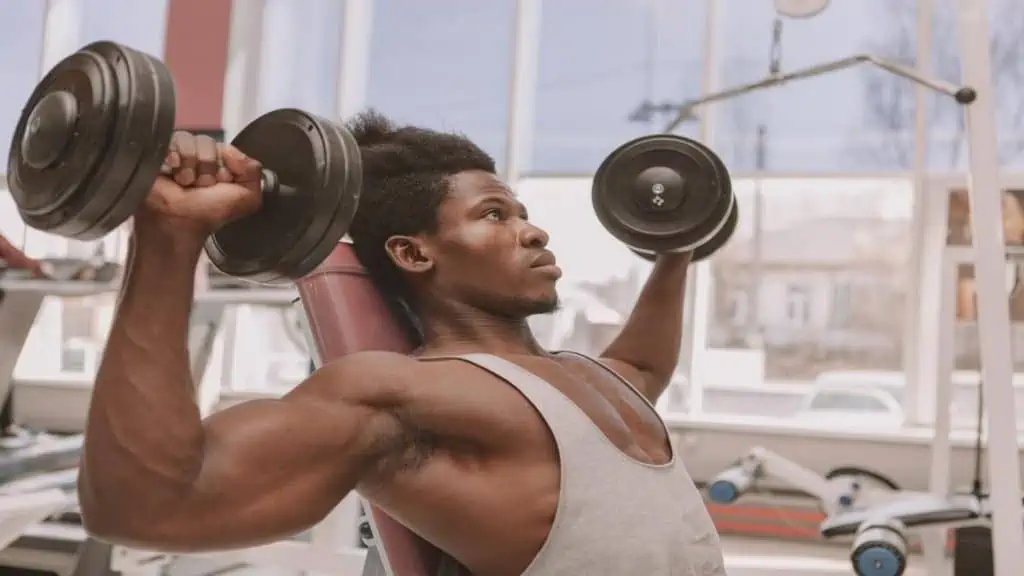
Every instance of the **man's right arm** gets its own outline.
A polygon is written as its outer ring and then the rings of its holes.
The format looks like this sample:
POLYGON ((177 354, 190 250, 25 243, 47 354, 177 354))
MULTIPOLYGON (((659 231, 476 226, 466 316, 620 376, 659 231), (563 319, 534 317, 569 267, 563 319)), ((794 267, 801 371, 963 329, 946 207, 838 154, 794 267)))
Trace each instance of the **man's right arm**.
POLYGON ((93 394, 78 486, 85 528, 102 539, 142 548, 172 551, 198 551, 250 546, 286 537, 316 524, 383 459, 408 437, 396 415, 405 406, 415 360, 389 353, 359 353, 324 367, 281 399, 250 401, 201 420, 188 371, 187 330, 194 266, 200 246, 134 245, 121 297, 93 394))

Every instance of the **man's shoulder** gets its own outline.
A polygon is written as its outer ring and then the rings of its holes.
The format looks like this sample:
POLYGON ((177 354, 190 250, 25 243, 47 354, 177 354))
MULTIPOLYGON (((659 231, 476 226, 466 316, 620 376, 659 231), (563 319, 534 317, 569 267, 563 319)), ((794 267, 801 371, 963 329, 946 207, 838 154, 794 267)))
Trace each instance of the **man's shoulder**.
POLYGON ((343 398, 373 402, 384 401, 389 397, 399 402, 404 393, 417 379, 418 363, 412 358, 404 354, 384 351, 363 351, 350 354, 327 363, 320 367, 304 384, 318 393, 330 398, 343 398))

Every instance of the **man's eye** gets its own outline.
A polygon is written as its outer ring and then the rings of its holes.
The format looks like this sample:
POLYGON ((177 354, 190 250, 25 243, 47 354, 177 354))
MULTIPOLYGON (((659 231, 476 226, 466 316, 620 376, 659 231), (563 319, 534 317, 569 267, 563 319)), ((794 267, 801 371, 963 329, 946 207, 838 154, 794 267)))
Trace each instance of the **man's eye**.
POLYGON ((491 220, 498 221, 502 220, 502 216, 499 209, 491 209, 485 212, 484 217, 491 220))

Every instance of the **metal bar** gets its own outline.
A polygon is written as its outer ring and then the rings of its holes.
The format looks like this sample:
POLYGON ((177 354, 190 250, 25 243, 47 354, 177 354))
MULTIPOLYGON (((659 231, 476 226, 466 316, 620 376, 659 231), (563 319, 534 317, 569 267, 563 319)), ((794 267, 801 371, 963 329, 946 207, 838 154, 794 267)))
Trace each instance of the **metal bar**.
POLYGON ((534 129, 539 59, 540 30, 542 5, 541 0, 517 0, 515 11, 515 27, 513 33, 512 61, 509 85, 509 111, 507 126, 504 177, 513 186, 519 181, 524 166, 530 163, 534 141, 534 129))
POLYGON ((342 43, 338 75, 337 100, 337 117, 343 120, 353 116, 366 106, 369 75, 369 66, 371 42, 373 31, 373 22, 374 0, 344 0, 344 14, 341 33, 342 43))
POLYGON ((868 54, 860 54, 777 75, 770 75, 760 80, 708 94, 700 98, 682 103, 675 118, 665 128, 664 132, 672 132, 691 115, 693 110, 710 103, 729 99, 752 92, 795 81, 807 79, 842 70, 861 64, 870 64, 938 92, 954 98, 964 97, 968 88, 924 76, 905 66, 868 54))
MULTIPOLYGON (((710 297, 710 272, 707 261, 693 266, 687 276, 684 291, 684 324, 681 342, 679 365, 689 381, 687 393, 689 412, 700 413, 703 409, 703 384, 700 380, 700 369, 699 364, 701 356, 696 350, 706 348, 706 338, 710 297)), ((720 51, 721 33, 719 26, 722 3, 718 0, 706 0, 706 14, 701 93, 708 94, 717 89, 721 50, 720 51)), ((700 140, 710 143, 713 139, 713 110, 709 108, 701 110, 699 132, 700 140)), ((664 394, 658 405, 663 410, 667 408, 669 394, 664 394)))
MULTIPOLYGON (((945 233, 945 220, 929 220, 929 215, 935 211, 932 205, 938 202, 948 202, 948 196, 944 190, 939 200, 936 195, 929 195, 928 159, 928 98, 930 91, 926 86, 918 85, 915 90, 914 145, 912 169, 913 179, 913 203, 910 266, 916 272, 911 274, 906 302, 919 302, 918 306, 905 306, 904 369, 907 377, 906 402, 909 409, 905 412, 908 424, 919 425, 930 420, 934 411, 930 405, 934 395, 932 387, 923 385, 922 374, 930 374, 935 366, 924 366, 935 363, 934 347, 938 335, 921 324, 922 315, 932 315, 934 310, 925 311, 929 304, 933 306, 940 300, 936 296, 941 287, 934 283, 935 269, 941 267, 941 252, 928 244, 930 231, 936 226, 945 233)), ((918 73, 924 76, 932 76, 932 26, 934 11, 934 0, 918 0, 916 10, 916 65, 918 73)), ((939 239, 940 246, 946 242, 939 239)))

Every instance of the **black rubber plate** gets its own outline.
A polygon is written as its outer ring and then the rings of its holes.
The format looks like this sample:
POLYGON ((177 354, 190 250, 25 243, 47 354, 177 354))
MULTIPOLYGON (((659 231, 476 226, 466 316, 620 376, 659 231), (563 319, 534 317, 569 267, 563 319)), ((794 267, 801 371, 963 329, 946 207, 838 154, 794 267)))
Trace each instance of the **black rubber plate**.
POLYGON ((8 163, 9 185, 23 219, 32 228, 80 240, 93 240, 103 237, 126 221, 139 207, 150 190, 169 142, 174 116, 174 85, 162 62, 115 43, 103 41, 90 44, 58 63, 37 86, 25 107, 14 136, 8 163), (49 113, 32 115, 41 101, 49 113), (50 160, 44 164, 38 162, 40 155, 50 160), (59 100, 64 106, 52 106, 59 100))
POLYGON ((602 163, 595 175, 592 194, 594 209, 601 223, 611 234, 631 247, 645 251, 662 252, 694 248, 721 227, 731 208, 732 198, 730 178, 721 161, 709 148, 691 139, 671 134, 658 134, 638 138, 624 144, 611 153, 602 163), (670 210, 656 211, 644 209, 634 193, 640 174, 651 167, 664 167, 679 175, 684 184, 685 191, 680 202, 670 210))
POLYGON ((358 187, 349 187, 350 171, 356 169, 334 125, 313 115, 295 109, 279 109, 261 116, 245 127, 231 143, 242 151, 261 162, 265 168, 274 172, 282 184, 294 187, 297 192, 289 197, 266 195, 262 208, 255 214, 224 226, 207 240, 206 249, 213 264, 224 273, 260 283, 277 284, 301 277, 311 272, 330 251, 347 230, 351 215, 346 222, 343 216, 358 199, 358 187), (323 254, 319 260, 313 256, 323 254))
MULTIPOLYGON (((704 243, 696 247, 693 251, 691 262, 698 262, 711 256, 728 243, 735 231, 738 223, 739 211, 738 205, 734 201, 732 209, 723 226, 709 239, 704 243)), ((656 253, 648 251, 642 251, 631 247, 632 251, 642 258, 651 262, 655 261, 656 257, 656 253)))
POLYGON ((24 108, 13 135, 8 160, 8 187, 23 219, 30 227, 59 235, 63 230, 85 229, 79 221, 81 211, 89 199, 82 197, 108 148, 116 125, 117 89, 115 72, 101 55, 89 51, 79 51, 59 62, 35 88, 24 108), (72 123, 64 128, 48 114, 33 117, 32 113, 41 101, 65 93, 73 98, 72 123), (32 165, 29 158, 40 154, 51 157, 52 161, 44 165, 32 165))

